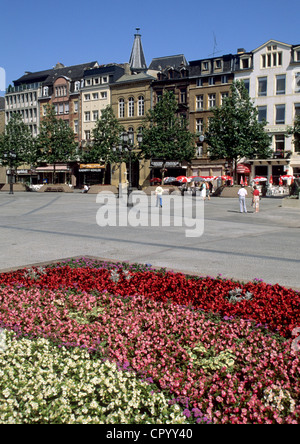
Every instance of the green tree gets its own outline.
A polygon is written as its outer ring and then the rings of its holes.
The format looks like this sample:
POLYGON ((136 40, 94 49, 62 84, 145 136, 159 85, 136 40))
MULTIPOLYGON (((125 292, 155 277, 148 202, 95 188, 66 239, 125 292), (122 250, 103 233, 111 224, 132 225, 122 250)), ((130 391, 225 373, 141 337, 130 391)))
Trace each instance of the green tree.
POLYGON ((300 153, 300 115, 297 115, 295 118, 293 126, 288 128, 288 134, 293 136, 293 142, 295 147, 295 151, 299 153, 300 153))
POLYGON ((74 133, 68 124, 68 123, 61 119, 58 119, 53 105, 47 105, 46 110, 46 114, 40 125, 40 132, 37 140, 40 156, 39 158, 40 162, 46 162, 54 165, 53 176, 53 183, 56 183, 56 174, 55 167, 58 162, 67 162, 75 160, 77 146, 75 142, 75 137, 74 133))
POLYGON ((225 159, 230 162, 236 167, 238 160, 244 157, 249 158, 266 158, 270 156, 271 152, 271 139, 265 130, 266 122, 258 122, 258 111, 250 98, 242 80, 233 82, 229 96, 225 100, 221 107, 217 107, 213 109, 213 116, 210 118, 208 127, 205 133, 205 139, 209 147, 209 154, 211 159, 225 159))
POLYGON ((155 158, 163 160, 162 179, 164 178, 164 172, 166 161, 171 160, 183 161, 184 160, 189 161, 195 156, 195 141, 196 135, 190 132, 187 127, 187 123, 186 119, 179 117, 177 112, 178 106, 174 93, 170 92, 165 92, 160 100, 153 109, 148 111, 143 129, 143 140, 140 146, 142 156, 147 159, 155 158))
POLYGON ((12 166, 14 169, 23 164, 34 164, 36 160, 36 146, 29 128, 23 121, 21 114, 16 112, 12 114, 11 118, 5 128, 5 132, 0 135, 0 161, 3 166, 12 166))
MULTIPOLYGON (((115 116, 111 106, 107 106, 102 112, 101 116, 96 123, 95 127, 92 131, 92 143, 87 149, 82 152, 81 158, 84 163, 104 163, 106 169, 109 164, 123 161, 119 150, 115 149, 120 143, 120 136, 124 129, 115 116)), ((105 174, 102 179, 105 180, 105 174)))

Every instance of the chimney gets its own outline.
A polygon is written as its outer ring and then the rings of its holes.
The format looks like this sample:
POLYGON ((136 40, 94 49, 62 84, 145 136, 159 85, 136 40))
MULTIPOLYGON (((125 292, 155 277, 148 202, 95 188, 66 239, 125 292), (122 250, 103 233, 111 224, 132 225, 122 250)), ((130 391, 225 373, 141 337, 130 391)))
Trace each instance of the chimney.
POLYGON ((238 48, 237 51, 238 54, 242 54, 246 52, 247 51, 243 48, 238 48))

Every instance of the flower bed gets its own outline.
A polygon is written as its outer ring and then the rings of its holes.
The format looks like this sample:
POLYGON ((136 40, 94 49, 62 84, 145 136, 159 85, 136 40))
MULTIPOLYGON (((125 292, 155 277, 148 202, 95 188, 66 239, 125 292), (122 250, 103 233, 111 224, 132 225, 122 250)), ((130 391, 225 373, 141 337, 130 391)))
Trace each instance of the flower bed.
MULTIPOLYGON (((299 353, 293 345, 293 329, 300 326, 300 306, 299 293, 276 285, 272 286, 257 281, 243 284, 229 280, 191 277, 162 270, 156 271, 147 266, 119 264, 106 264, 82 259, 45 267, 26 269, 0 275, 0 327, 16 333, 15 343, 25 340, 51 342, 51 355, 57 353, 58 345, 65 354, 84 349, 85 357, 77 358, 83 368, 87 365, 103 366, 108 362, 114 362, 134 375, 138 384, 147 384, 137 393, 147 393, 148 382, 155 396, 160 396, 161 407, 146 407, 142 397, 130 414, 126 403, 120 394, 119 401, 127 413, 122 417, 120 412, 113 416, 106 415, 105 421, 143 422, 198 422, 233 423, 299 423, 300 407, 299 353), (166 410, 166 398, 170 401, 166 410)), ((96 410, 86 406, 84 410, 67 397, 64 421, 83 422, 88 417, 92 422, 103 421, 107 403, 95 395, 95 386, 88 400, 96 410)), ((0 405, 10 399, 10 405, 20 404, 20 393, 3 395, 3 386, 0 382, 0 405)), ((0 354, 0 374, 2 366, 9 375, 9 359, 0 354)), ((54 399, 63 411, 60 390, 54 399)), ((0 419, 12 417, 12 408, 7 416, 0 408, 0 419)), ((88 371, 85 383, 94 377, 88 371)), ((47 421, 39 416, 33 416, 36 421, 47 421)), ((81 381, 79 368, 75 380, 81 381)), ((10 346, 4 352, 11 357, 10 346)), ((41 395, 44 407, 48 400, 41 395)), ((23 414, 23 421, 31 417, 23 414)))

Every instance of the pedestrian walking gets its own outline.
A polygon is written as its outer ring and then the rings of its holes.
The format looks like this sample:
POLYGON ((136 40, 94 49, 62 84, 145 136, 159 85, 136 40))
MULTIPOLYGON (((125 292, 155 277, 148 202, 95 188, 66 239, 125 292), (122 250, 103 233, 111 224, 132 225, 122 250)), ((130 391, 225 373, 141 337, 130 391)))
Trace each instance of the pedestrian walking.
POLYGON ((207 199, 206 198, 206 186, 205 182, 202 182, 200 189, 200 195, 203 200, 207 199))
POLYGON ((208 182, 205 183, 206 187, 206 197, 209 201, 210 199, 210 187, 208 182))
POLYGON ((160 186, 158 186, 155 191, 156 199, 156 206, 158 206, 158 204, 161 208, 162 206, 162 200, 163 188, 160 186))
POLYGON ((245 185, 241 185, 241 187, 239 191, 238 190, 239 201, 240 209, 240 213, 244 213, 243 212, 247 213, 246 202, 247 191, 244 186, 245 185))
POLYGON ((252 202, 254 210, 255 208, 255 213, 258 213, 259 211, 260 194, 260 193, 256 186, 254 186, 253 197, 252 202))

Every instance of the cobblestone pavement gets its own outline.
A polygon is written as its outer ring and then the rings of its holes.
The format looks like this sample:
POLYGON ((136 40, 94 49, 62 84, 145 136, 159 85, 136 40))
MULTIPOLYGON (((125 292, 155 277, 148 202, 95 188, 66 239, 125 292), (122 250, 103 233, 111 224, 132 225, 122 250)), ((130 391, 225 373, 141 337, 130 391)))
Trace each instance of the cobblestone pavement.
POLYGON ((255 215, 248 199, 248 214, 240 214, 238 200, 231 198, 214 198, 204 203, 203 227, 200 222, 202 218, 200 198, 184 197, 178 196, 170 203, 170 196, 164 196, 162 209, 156 208, 154 197, 147 201, 142 202, 134 208, 120 205, 118 200, 103 201, 96 195, 75 193, 71 194, 57 193, 16 193, 12 195, 2 192, 0 196, 0 271, 31 264, 69 257, 86 255, 108 259, 152 264, 186 272, 214 276, 220 274, 224 277, 248 280, 259 278, 269 283, 276 283, 300 289, 299 269, 300 261, 300 210, 281 207, 282 200, 278 198, 264 198, 261 202, 261 211, 255 215), (199 234, 193 237, 187 237, 188 221, 183 215, 182 208, 187 212, 194 211, 199 222, 199 234), (115 210, 118 214, 115 226, 99 226, 99 222, 105 225, 105 210, 112 215, 115 210), (139 218, 150 222, 145 226, 138 226, 139 218))

